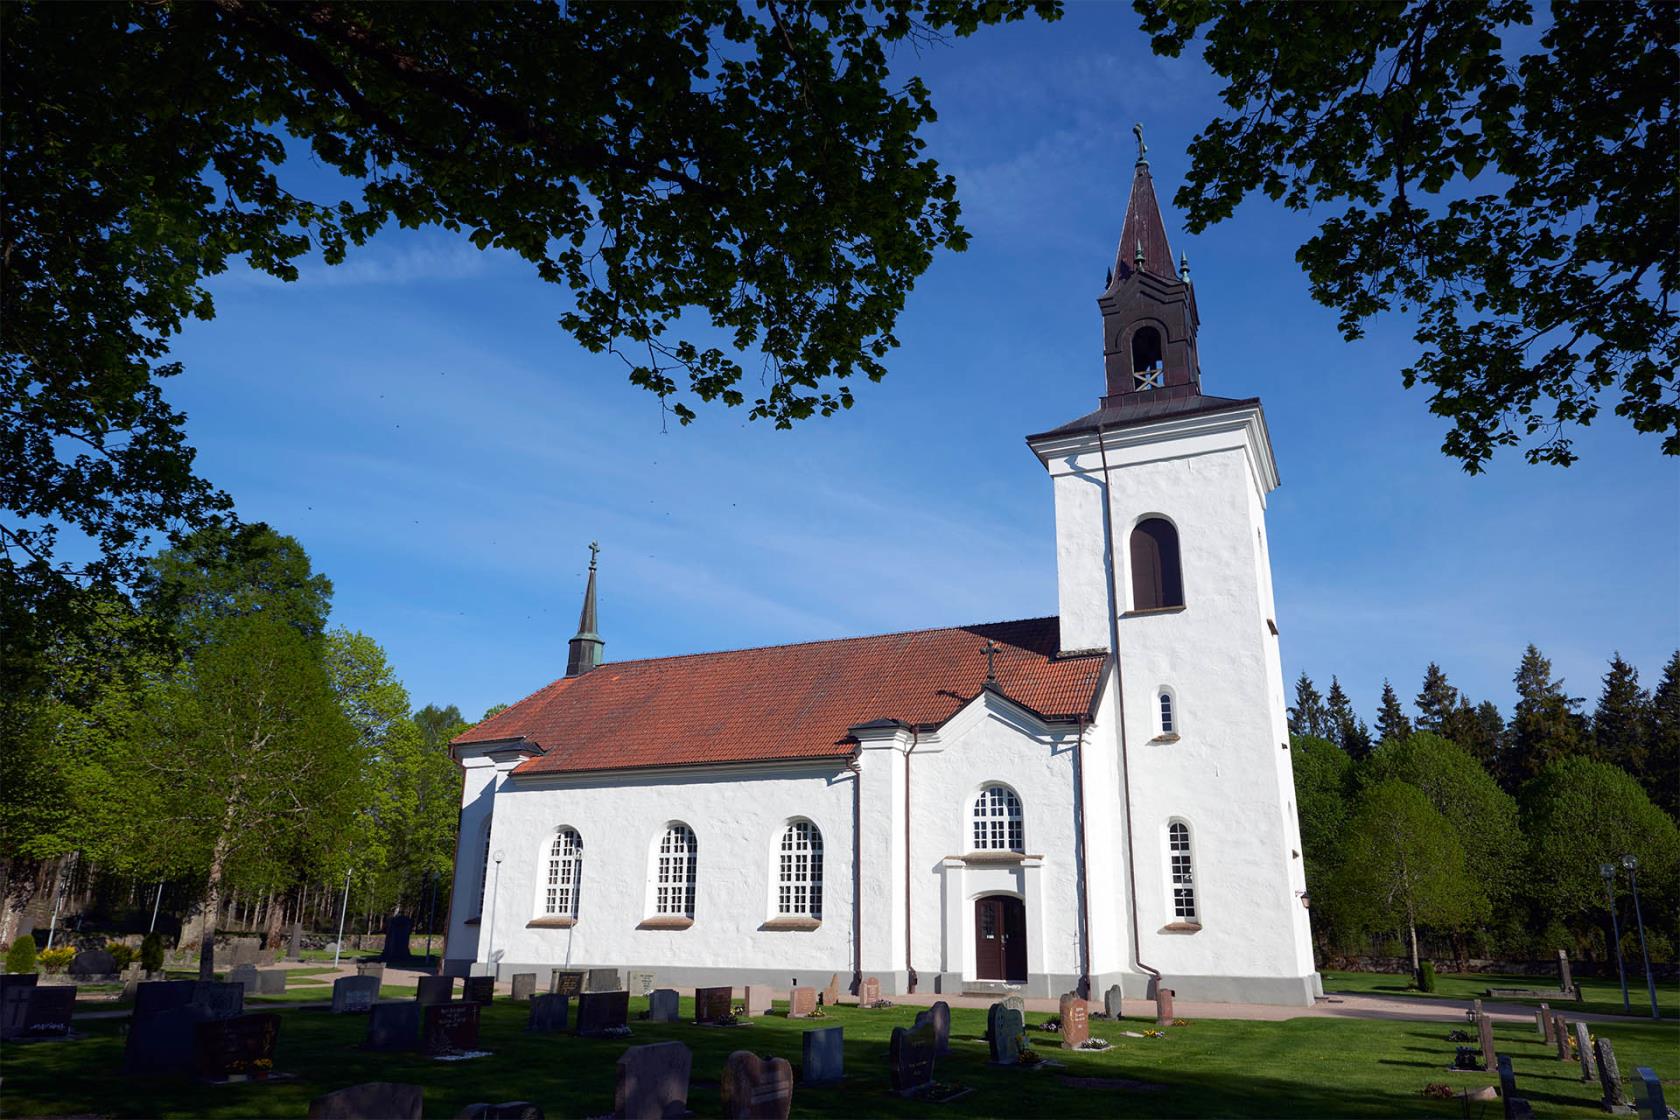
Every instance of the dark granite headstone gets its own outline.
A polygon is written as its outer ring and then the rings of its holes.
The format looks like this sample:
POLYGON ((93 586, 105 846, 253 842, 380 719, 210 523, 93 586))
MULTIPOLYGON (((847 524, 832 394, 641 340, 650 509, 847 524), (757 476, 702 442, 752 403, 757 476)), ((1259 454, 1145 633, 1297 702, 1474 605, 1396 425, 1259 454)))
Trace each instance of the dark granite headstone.
POLYGON ((422 1008, 418 1002, 404 1000, 374 1003, 370 1010, 367 1036, 364 1045, 368 1050, 387 1051, 413 1050, 418 1046, 422 1008))
POLYGON ((359 976, 345 976, 335 979, 332 992, 332 1012, 336 1014, 367 1012, 377 1002, 380 984, 376 978, 359 976))
POLYGON ((104 948, 79 951, 69 965, 67 970, 69 975, 80 978, 99 976, 115 976, 118 970, 114 956, 104 948))
POLYGON ((1591 1082, 1596 1079, 1596 1073, 1589 1031, 1586 1023, 1578 1021, 1574 1024, 1577 1054, 1580 1066, 1580 1081, 1591 1082))
POLYGON ((545 1115, 541 1107, 530 1101, 508 1101, 497 1103, 477 1103, 469 1104, 456 1115, 455 1120, 545 1120, 545 1115))
POLYGON ((280 1027, 280 1014, 269 1012, 199 1022, 196 1027, 197 1069, 200 1076, 212 1080, 224 1080, 235 1074, 251 1074, 261 1069, 271 1071, 280 1027))
POLYGON ((825 1084, 839 1081, 844 1075, 844 1043, 843 1028, 838 1026, 803 1031, 801 1077, 804 1084, 825 1084))
POLYGON ((918 1013, 913 1024, 920 1027, 924 1022, 933 1024, 936 1040, 936 1054, 941 1055, 949 1054, 950 1009, 948 1004, 943 1000, 934 1002, 927 1010, 918 1013))
POLYGON ((21 1034, 15 1037, 31 1039, 60 1039, 69 1037, 77 990, 76 985, 51 985, 17 989, 27 996, 21 1034))
POLYGON ((613 968, 592 968, 587 971, 585 991, 590 992, 607 992, 625 990, 618 970, 613 968))
POLYGON ((417 978, 416 1001, 422 1005, 442 1004, 452 1001, 454 997, 454 976, 421 976, 417 978))
POLYGON ((1500 1092, 1504 1117, 1508 1120, 1525 1120, 1533 1116, 1532 1105, 1518 1094, 1516 1081, 1509 1056, 1500 1055, 1497 1060, 1497 1068, 1500 1081, 1500 1092))
POLYGON ((924 1023, 911 1028, 895 1027, 892 1031, 889 1047, 889 1063, 893 1090, 902 1095, 909 1095, 925 1089, 933 1082, 936 1047, 932 1023, 924 1023))
POLYGON ((629 993, 625 991, 585 993, 579 997, 577 1024, 577 1034, 584 1037, 598 1036, 611 1028, 627 1026, 629 993))
MULTIPOLYGON (((286 989, 287 969, 270 969, 256 970, 256 994, 267 996, 284 994, 286 989)), ((251 990, 247 988, 247 994, 251 994, 251 990)))
POLYGON ((648 995, 649 1009, 649 1020, 655 1022, 677 1022, 679 1017, 679 995, 675 989, 656 989, 648 995))
POLYGON ((421 1030, 421 1046, 424 1053, 434 1055, 461 1053, 476 1050, 478 1046, 480 1004, 461 1001, 426 1005, 423 1010, 421 1030))
POLYGON ((791 989, 788 1017, 797 1019, 810 1017, 816 1011, 817 1001, 817 992, 815 988, 809 987, 796 987, 791 989))
POLYGON ((1104 1007, 1105 1013, 1109 1018, 1117 1020, 1122 1018, 1123 1008, 1122 993, 1120 985, 1114 984, 1106 992, 1104 998, 1104 1007))
POLYGON ((584 989, 585 973, 581 971, 560 969, 554 969, 551 974, 550 994, 575 997, 583 994, 584 989))
POLYGON ((1088 1004, 1074 993, 1067 993, 1062 996, 1060 1001, 1061 1049, 1075 1049, 1089 1038, 1088 1004))
POLYGON ((422 1120, 424 1096, 423 1086, 388 1082, 367 1082, 313 1098, 309 1107, 308 1120, 422 1120))
POLYGON ((196 1031, 199 1025, 211 1020, 211 1012, 202 1005, 184 1003, 132 1019, 125 1043, 125 1074, 144 1076, 175 1077, 191 1076, 197 1069, 196 1031))
POLYGON ((378 959, 385 961, 406 961, 412 957, 409 942, 413 924, 412 918, 405 915, 392 915, 386 918, 384 944, 378 959))
POLYGON ((625 1120, 663 1120, 668 1117, 681 1117, 687 1113, 687 1098, 692 1067, 692 1052, 680 1041, 630 1046, 617 1060, 613 1116, 625 1120))
POLYGON ((535 993, 536 973, 517 973, 511 977, 511 998, 516 1001, 528 1001, 535 993))
POLYGON ((732 1014, 732 997, 733 989, 729 987, 705 987, 695 989, 695 1022, 699 1024, 715 1022, 732 1014))
POLYGON ((761 1058, 748 1050, 737 1050, 727 1057, 722 1081, 723 1115, 730 1120, 786 1120, 790 1113, 793 1090, 792 1064, 780 1057, 761 1058))
POLYGON ((1481 1051, 1482 1067, 1485 1071, 1491 1072, 1497 1069, 1497 1056, 1493 1037, 1491 1017, 1484 1013, 1477 1017, 1478 1039, 1481 1051))
POLYGON ((1642 1115, 1657 1120, 1667 1120, 1669 1115, 1661 1080, 1651 1067, 1636 1067, 1638 1101, 1642 1115))
POLYGON ((535 995, 530 1002, 530 1012, 526 1030, 533 1032, 550 1032, 566 1030, 569 1025, 569 1006, 571 997, 551 994, 535 995))
POLYGON ((27 1025, 30 998, 34 988, 15 985, 0 990, 0 1040, 9 1040, 22 1037, 27 1025))
POLYGON ((467 977, 463 981, 462 1000, 483 1005, 493 1002, 495 991, 495 979, 492 975, 467 977))
POLYGON ((1601 1035, 1594 1044, 1601 1090, 1601 1108, 1607 1112, 1628 1112, 1628 1100, 1620 1076, 1618 1064, 1611 1041, 1601 1035))
POLYGON ((1023 1012, 1009 1005, 1007 1001, 1001 1001, 992 1005, 988 1013, 988 1038, 991 1062, 1000 1065, 1017 1065, 1024 1042, 1025 1025, 1023 1012))
POLYGON ((862 983, 860 993, 860 1005, 866 1008, 871 1007, 881 999, 879 978, 873 977, 866 977, 862 983))
POLYGON ((1163 1027, 1172 1025, 1174 1018, 1174 990, 1169 988, 1157 987, 1156 1001, 1157 1005, 1157 1027, 1163 1027))

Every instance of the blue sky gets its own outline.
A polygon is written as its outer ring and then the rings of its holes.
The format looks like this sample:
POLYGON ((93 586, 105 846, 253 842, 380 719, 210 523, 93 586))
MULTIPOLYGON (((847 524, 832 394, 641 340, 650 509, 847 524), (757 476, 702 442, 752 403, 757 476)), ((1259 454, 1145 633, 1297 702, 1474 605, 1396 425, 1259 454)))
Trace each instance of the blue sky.
POLYGON ((1022 438, 1092 409, 1103 386, 1097 294, 1115 251, 1135 153, 1129 125, 1143 120, 1174 251, 1188 251, 1199 297, 1204 388, 1213 394, 1263 397, 1284 484, 1272 497, 1269 519, 1286 674, 1338 675, 1367 719, 1386 675, 1408 700, 1432 658, 1472 697, 1511 705, 1511 677, 1525 644, 1539 644, 1574 695, 1596 696, 1605 661, 1618 648, 1652 684, 1680 637, 1680 465, 1609 414, 1577 439, 1583 462, 1567 470, 1529 466, 1509 452, 1473 479, 1439 453, 1443 425, 1397 377, 1414 350, 1405 322, 1377 322, 1362 342, 1345 344, 1292 259, 1313 221, 1260 200, 1197 238, 1186 237, 1169 200, 1184 175, 1189 137, 1219 110, 1216 83, 1197 58, 1155 59, 1128 6, 1076 5, 1060 24, 1020 23, 899 61, 928 80, 941 118, 928 134, 932 154, 957 177, 972 249, 940 257, 909 298, 886 381, 861 385, 853 411, 780 433, 735 411, 703 410, 696 425, 665 428, 655 398, 629 385, 616 359, 586 354, 555 324, 567 299, 519 263, 439 232, 389 230, 338 269, 314 264, 292 285, 235 271, 214 282, 218 319, 190 326, 174 349, 187 366, 167 393, 185 411, 202 472, 233 494, 241 514, 297 536, 335 585, 334 623, 369 633, 385 647, 416 702, 457 703, 470 718, 562 674, 592 539, 602 541, 601 620, 609 660, 1041 615, 1056 611, 1050 487, 1022 438))

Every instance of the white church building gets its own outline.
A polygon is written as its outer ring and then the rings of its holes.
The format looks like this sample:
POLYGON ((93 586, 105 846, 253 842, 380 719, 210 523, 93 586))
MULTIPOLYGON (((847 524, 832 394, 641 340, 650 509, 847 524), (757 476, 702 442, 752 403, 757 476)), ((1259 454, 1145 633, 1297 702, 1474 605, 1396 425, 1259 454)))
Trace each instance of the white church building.
POLYGON ((449 974, 539 972, 562 966, 652 970, 660 986, 851 983, 877 976, 883 992, 1098 994, 1113 983, 1137 998, 1168 986, 1182 999, 1306 1005, 1321 991, 1313 963, 1265 520, 1267 495, 1280 484, 1260 401, 1202 394, 1196 339, 1198 316, 1187 267, 1172 258, 1146 161, 1139 157, 1111 283, 1099 297, 1107 383, 1097 411, 1026 440, 1049 475, 1055 510, 1059 616, 620 663, 601 661, 594 560, 565 676, 459 736, 452 745, 465 777, 445 968, 449 974))

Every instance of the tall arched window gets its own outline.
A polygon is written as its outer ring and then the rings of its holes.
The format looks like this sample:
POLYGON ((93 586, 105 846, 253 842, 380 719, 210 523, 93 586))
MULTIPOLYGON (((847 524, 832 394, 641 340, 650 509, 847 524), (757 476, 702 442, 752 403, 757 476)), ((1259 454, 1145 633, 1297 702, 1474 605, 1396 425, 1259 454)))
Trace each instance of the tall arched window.
POLYGON ((1134 610, 1146 610, 1184 606, 1184 599, 1180 563, 1178 535, 1174 526, 1163 518, 1147 518, 1139 523, 1130 536, 1130 551, 1134 610))
POLYGON ((480 888, 477 905, 473 917, 481 917, 489 881, 490 865, 490 841, 493 818, 487 818, 483 829, 482 842, 483 853, 480 880, 480 888))
POLYGON ((1178 721, 1173 694, 1170 689, 1164 687, 1158 690, 1158 699, 1160 726, 1160 735, 1178 735, 1178 721))
POLYGON ((975 850, 1002 850, 1025 852, 1022 805, 1015 792, 1006 786, 995 784, 982 788, 973 806, 973 846, 975 850))
POLYGON ((1160 332, 1152 326, 1141 326, 1134 332, 1131 345, 1134 389, 1140 391, 1160 388, 1164 385, 1163 350, 1160 332))
POLYGON ((1169 870, 1173 894, 1174 919, 1183 922, 1198 922, 1193 879, 1193 868, 1190 831, 1187 825, 1179 820, 1169 824, 1169 870))
POLYGON ((660 915, 668 915, 693 917, 696 888, 697 856, 697 841, 693 832, 686 824, 676 823, 668 827, 661 841, 658 856, 655 902, 655 912, 660 915))
POLYGON ((779 854, 777 911, 779 915, 820 919, 822 911, 823 846, 820 830, 809 821, 796 821, 789 824, 782 835, 779 854))
POLYGON ((546 916, 576 918, 578 914, 579 888, 581 875, 582 849, 581 839, 576 829, 560 828, 549 846, 544 906, 546 916))

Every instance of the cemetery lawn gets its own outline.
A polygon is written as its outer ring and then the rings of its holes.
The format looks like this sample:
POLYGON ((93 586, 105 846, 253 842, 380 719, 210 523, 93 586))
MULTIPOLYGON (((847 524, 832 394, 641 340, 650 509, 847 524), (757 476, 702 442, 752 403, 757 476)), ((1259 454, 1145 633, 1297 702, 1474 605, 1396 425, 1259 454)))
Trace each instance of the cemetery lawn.
MULTIPOLYGON (((1557 982, 1552 976, 1438 973, 1436 991, 1427 994, 1413 988, 1410 974, 1323 971, 1322 976, 1326 993, 1353 993, 1467 1000, 1484 997, 1488 988, 1527 988, 1541 990, 1557 982)), ((1624 1014, 1618 980, 1577 976, 1576 982, 1584 998, 1582 1002, 1562 1001, 1556 998, 1514 999, 1502 996, 1488 1002, 1522 1003, 1537 1007, 1540 1002, 1547 1002, 1552 1009, 1567 1016, 1577 1012, 1597 1014, 1624 1014)), ((1630 971, 1627 983, 1632 1016, 1650 1020, 1649 996, 1642 971, 1636 978, 1630 971)), ((1680 989, 1672 983, 1657 982, 1658 1006, 1664 1020, 1680 1017, 1680 989)))
MULTIPOLYGON (((719 1080, 726 1056, 736 1048, 783 1056, 799 1066, 802 1030, 843 1025, 847 1079, 837 1087, 794 1088, 794 1116, 1045 1116, 1460 1117, 1461 1104, 1422 1095, 1431 1081, 1459 1089, 1496 1083, 1496 1075, 1446 1072, 1456 1046, 1445 1037, 1463 1021, 1432 1023, 1316 1018, 1277 1022, 1202 1020, 1171 1029, 1160 1039, 1122 1037, 1121 1031, 1150 1029, 1151 1020, 1091 1020, 1092 1033, 1116 1044, 1107 1052, 1063 1052, 1052 1035, 1031 1028, 1047 1016, 1029 1014, 1028 1041, 1038 1053, 1066 1065, 1062 1070, 988 1067, 983 1010, 952 1009, 952 1055, 938 1060, 935 1078, 975 1090, 944 1106, 897 1099, 890 1093, 886 1053, 891 1027, 911 1024, 916 1007, 871 1011, 841 1006, 819 1020, 787 1020, 785 1005, 741 1028, 638 1022, 647 1000, 631 1000, 632 1039, 587 1041, 563 1034, 526 1034, 527 1006, 502 998, 484 1010, 480 1045, 492 1055, 453 1063, 359 1049, 368 1018, 270 1005, 282 1015, 275 1071, 297 1075, 296 1080, 222 1086, 122 1077, 124 1020, 80 1020, 75 1041, 7 1046, 0 1115, 298 1117, 315 1095, 368 1080, 423 1084, 426 1116, 450 1117, 474 1101, 534 1100, 552 1118, 610 1113, 617 1057, 631 1044, 680 1039, 695 1052, 689 1106, 700 1117, 721 1115, 719 1080), (1074 1078, 1119 1079, 1144 1085, 1075 1083, 1074 1078)), ((1579 1082, 1577 1064, 1558 1062, 1530 1025, 1500 1023, 1494 1029, 1499 1050, 1512 1056, 1520 1087, 1539 1117, 1599 1117, 1596 1086, 1579 1082)), ((1626 1021, 1600 1028, 1614 1042, 1624 1074, 1649 1064, 1671 1085, 1680 1077, 1680 1055, 1672 1025, 1626 1021)), ((1498 1103, 1472 1105, 1474 1116, 1498 1116, 1498 1103)))

